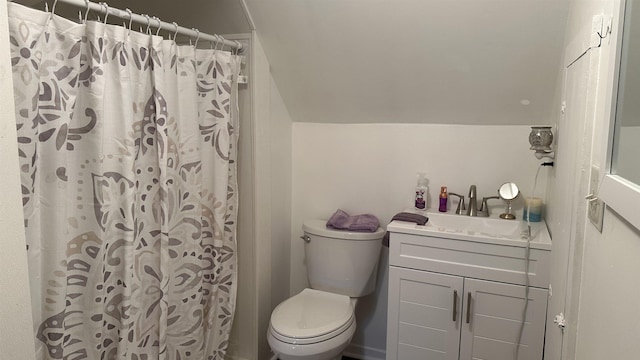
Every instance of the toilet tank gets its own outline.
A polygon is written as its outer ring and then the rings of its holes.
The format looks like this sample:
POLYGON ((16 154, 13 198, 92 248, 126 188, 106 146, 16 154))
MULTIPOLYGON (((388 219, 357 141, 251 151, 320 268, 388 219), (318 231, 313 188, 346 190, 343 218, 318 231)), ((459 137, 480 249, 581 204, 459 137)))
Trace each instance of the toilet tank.
POLYGON ((326 220, 308 220, 303 223, 303 230, 306 236, 305 249, 305 259, 311 288, 354 297, 362 297, 375 291, 378 261, 385 230, 379 227, 376 232, 356 232, 331 229, 326 227, 326 220))

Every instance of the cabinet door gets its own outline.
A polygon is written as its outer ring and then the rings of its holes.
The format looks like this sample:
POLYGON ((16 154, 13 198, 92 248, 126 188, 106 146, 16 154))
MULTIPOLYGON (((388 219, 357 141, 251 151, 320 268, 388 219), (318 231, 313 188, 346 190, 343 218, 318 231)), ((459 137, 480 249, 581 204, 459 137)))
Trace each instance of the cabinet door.
MULTIPOLYGON (((514 350, 518 335, 525 303, 525 287, 523 286, 471 279, 466 278, 464 282, 464 293, 463 319, 461 332, 460 355, 461 360, 481 359, 504 360, 514 360, 514 350)), ((519 348, 518 360, 542 360, 547 300, 547 289, 530 288, 526 320, 519 348)))
POLYGON ((459 353, 459 335, 461 319, 463 281, 462 277, 412 270, 391 266, 389 273, 389 291, 387 345, 387 360, 457 360, 459 353))

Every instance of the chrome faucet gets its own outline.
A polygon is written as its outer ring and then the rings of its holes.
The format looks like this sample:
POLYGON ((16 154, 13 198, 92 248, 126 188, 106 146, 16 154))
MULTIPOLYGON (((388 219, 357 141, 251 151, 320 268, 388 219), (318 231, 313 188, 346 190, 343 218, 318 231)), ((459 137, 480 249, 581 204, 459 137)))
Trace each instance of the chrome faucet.
POLYGON ((476 185, 471 185, 469 191, 469 207, 468 207, 466 215, 469 216, 474 216, 472 217, 478 216, 477 200, 476 197, 477 197, 476 192, 476 185))
POLYGON ((455 214, 476 217, 489 217, 489 209, 487 205, 487 200, 500 198, 496 196, 484 197, 482 199, 480 208, 478 208, 477 193, 477 189, 476 185, 471 185, 469 191, 469 204, 468 208, 465 208, 464 196, 455 193, 449 192, 449 196, 450 195, 456 196, 460 198, 457 209, 455 214))

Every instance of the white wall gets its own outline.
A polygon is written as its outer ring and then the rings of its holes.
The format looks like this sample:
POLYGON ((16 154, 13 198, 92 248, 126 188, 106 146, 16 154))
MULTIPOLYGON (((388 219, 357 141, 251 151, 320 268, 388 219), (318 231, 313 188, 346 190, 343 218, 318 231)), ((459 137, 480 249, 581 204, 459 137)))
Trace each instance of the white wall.
POLYGON ((292 149, 292 121, 274 81, 271 76, 270 81, 270 135, 271 157, 271 217, 272 221, 271 234, 271 303, 273 308, 289 296, 290 247, 291 209, 291 189, 292 159, 291 153, 292 149))
POLYGON ((603 234, 590 228, 584 252, 584 265, 582 275, 582 290, 580 298, 580 312, 578 322, 576 352, 575 359, 586 360, 615 359, 636 359, 640 351, 640 313, 636 310, 640 293, 637 287, 637 276, 640 272, 640 231, 623 220, 613 211, 608 208, 605 213, 603 234))
POLYGON ((22 211, 18 165, 16 131, 14 113, 12 72, 9 60, 9 46, 7 26, 7 10, 5 1, 0 1, 0 166, 2 173, 0 180, 0 228, 2 232, 0 239, 2 246, 0 253, 0 314, 0 359, 22 359, 26 360, 35 358, 30 295, 22 211))
MULTIPOLYGON (((579 300, 579 312, 575 358, 580 360, 613 359, 629 359, 636 358, 640 352, 640 312, 633 310, 638 305, 636 300, 640 295, 640 289, 628 285, 636 283, 631 274, 640 274, 640 264, 637 260, 640 256, 640 230, 634 228, 611 209, 605 209, 603 233, 599 233, 594 227, 587 225, 582 274, 582 288, 579 300), (624 294, 621 298, 615 294, 624 294)), ((595 112, 595 132, 601 136, 595 138, 592 148, 591 162, 605 169, 607 162, 606 153, 609 124, 607 105, 610 100, 608 90, 612 87, 611 75, 608 71, 614 50, 608 41, 601 50, 603 59, 600 78, 602 85, 596 95, 597 108, 595 112)), ((581 10, 576 10, 576 14, 600 13, 613 14, 617 20, 618 14, 614 13, 618 0, 600 1, 592 1, 575 5, 581 10)))
MULTIPOLYGON (((253 169, 254 147, 252 136, 253 129, 252 118, 252 99, 250 86, 239 85, 238 94, 240 121, 238 152, 238 188, 239 200, 237 234, 237 257, 238 283, 236 305, 234 320, 227 353, 227 358, 231 359, 244 360, 255 358, 257 339, 255 331, 257 315, 255 305, 256 272, 255 265, 254 204, 254 173, 253 169)), ((244 55, 248 57, 247 64, 242 68, 242 73, 251 77, 251 46, 247 45, 249 51, 244 55)), ((243 43, 250 44, 250 40, 243 36, 243 43)), ((241 40, 240 36, 235 40, 241 40)))
MULTIPOLYGON (((302 242, 299 238, 303 220, 316 218, 327 219, 338 207, 352 214, 371 213, 379 218, 383 226, 397 213, 412 206, 417 171, 425 171, 429 179, 431 206, 437 203, 440 185, 448 186, 449 191, 467 195, 470 184, 477 184, 478 197, 496 195, 497 189, 503 182, 512 181, 518 184, 524 194, 530 194, 539 162, 529 149, 528 138, 530 126, 489 126, 394 124, 335 124, 293 123, 293 163, 291 245, 291 294, 297 293, 307 285, 302 242)), ((388 253, 383 251, 378 291, 358 304, 358 328, 351 351, 381 356, 386 344, 386 267, 388 263, 388 253)), ((546 169, 542 169, 537 194, 545 194, 546 169)), ((503 211, 503 202, 494 200, 491 207, 492 215, 496 216, 503 211)))
MULTIPOLYGON (((577 280, 581 283, 580 296, 572 299, 568 306, 574 309, 579 308, 577 323, 565 330, 566 335, 575 337, 575 349, 565 349, 566 360, 636 359, 640 351, 640 314, 637 310, 637 302, 640 292, 635 286, 637 275, 640 271, 640 231, 634 228, 611 209, 607 208, 604 215, 604 226, 601 234, 587 221, 584 231, 584 246, 582 259, 582 267, 577 280)), ((587 100, 596 104, 591 114, 595 122, 593 143, 588 144, 583 157, 577 161, 598 165, 602 169, 606 169, 606 154, 609 126, 609 118, 606 110, 609 99, 608 89, 612 87, 609 69, 613 49, 607 39, 602 48, 593 53, 601 57, 598 78, 598 91, 587 100)), ((615 3, 619 0, 586 0, 572 2, 565 39, 571 39, 578 35, 582 27, 591 23, 592 16, 599 14, 612 15, 615 3)), ((550 178, 550 194, 558 187, 565 187, 569 184, 558 183, 555 178, 550 178)), ((570 231, 571 224, 566 224, 564 228, 560 226, 557 231, 570 231)), ((556 273, 551 276, 566 276, 556 273)))
POLYGON ((269 63, 263 51, 259 37, 253 32, 253 73, 251 78, 253 93, 253 129, 252 140, 254 147, 254 205, 255 257, 256 285, 253 296, 256 302, 257 325, 253 330, 257 339, 257 359, 268 359, 271 353, 266 338, 271 312, 279 302, 289 296, 289 257, 291 206, 291 120, 271 76, 269 63))
POLYGON ((252 330, 257 341, 257 359, 264 359, 268 358, 270 350, 266 340, 266 334, 272 308, 271 304, 272 224, 271 212, 272 204, 271 152, 270 101, 270 81, 269 64, 259 39, 254 31, 252 39, 253 43, 252 64, 253 68, 252 83, 253 109, 253 126, 252 141, 254 145, 254 202, 253 206, 255 241, 254 254, 256 285, 253 295, 256 303, 256 326, 252 330))

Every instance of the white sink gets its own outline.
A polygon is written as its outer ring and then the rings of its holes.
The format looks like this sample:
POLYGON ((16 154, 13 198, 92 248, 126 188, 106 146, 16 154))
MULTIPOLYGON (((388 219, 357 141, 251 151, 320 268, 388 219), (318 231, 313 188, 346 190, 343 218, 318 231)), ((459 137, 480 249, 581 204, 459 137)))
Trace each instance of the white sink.
MULTIPOLYGON (((520 220, 507 220, 496 217, 472 217, 460 215, 450 212, 445 213, 426 211, 428 212, 416 212, 429 218, 428 222, 423 226, 407 222, 393 221, 387 227, 387 231, 420 235, 491 243, 522 247, 526 246, 527 238, 527 223, 520 220)), ((551 241, 545 222, 532 223, 532 237, 530 245, 532 248, 551 249, 551 241)))
POLYGON ((444 213, 428 213, 429 220, 425 226, 435 228, 439 231, 450 232, 472 232, 485 233, 489 236, 515 238, 519 238, 521 230, 520 221, 514 220, 506 220, 497 218, 474 217, 459 215, 455 215, 444 213))

